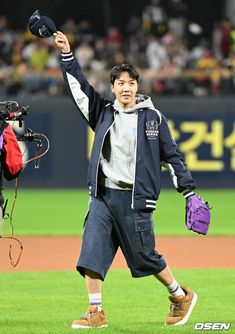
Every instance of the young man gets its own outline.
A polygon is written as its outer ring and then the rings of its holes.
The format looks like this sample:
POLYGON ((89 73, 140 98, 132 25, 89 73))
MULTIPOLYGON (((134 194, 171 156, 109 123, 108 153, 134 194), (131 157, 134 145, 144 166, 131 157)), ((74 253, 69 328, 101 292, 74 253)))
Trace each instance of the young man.
POLYGON ((154 107, 150 98, 137 94, 139 75, 137 71, 133 66, 126 64, 114 67, 110 74, 111 89, 116 97, 114 103, 101 97, 86 80, 77 61, 72 52, 66 36, 60 32, 54 33, 56 46, 61 50, 61 66, 67 88, 72 99, 86 121, 95 133, 95 138, 88 173, 88 181, 91 198, 89 204, 89 209, 85 219, 85 223, 82 246, 77 268, 81 275, 85 277, 90 303, 87 313, 78 320, 73 321, 72 328, 90 328, 107 327, 106 317, 102 307, 101 294, 102 283, 120 246, 133 277, 140 277, 152 275, 160 281, 167 289, 170 295, 170 311, 165 321, 165 325, 182 325, 186 323, 197 300, 197 294, 186 287, 181 286, 175 279, 164 258, 155 250, 154 227, 152 216, 160 191, 160 183, 161 167, 163 163, 169 168, 177 191, 186 193, 189 197, 195 187, 195 183, 185 165, 182 157, 168 127, 167 122, 163 115, 154 107))

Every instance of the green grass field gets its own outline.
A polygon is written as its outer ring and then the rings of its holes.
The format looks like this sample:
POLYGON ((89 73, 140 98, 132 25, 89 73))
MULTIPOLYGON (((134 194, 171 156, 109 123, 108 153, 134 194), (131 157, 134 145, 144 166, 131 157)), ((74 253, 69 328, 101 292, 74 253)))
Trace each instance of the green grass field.
MULTIPOLYGON (((169 308, 166 289, 162 286, 152 277, 148 277, 141 279, 132 279, 128 270, 111 270, 104 284, 103 293, 103 304, 108 316, 109 327, 98 331, 107 334, 120 334, 124 333, 137 334, 184 334, 198 333, 194 328, 196 322, 231 322, 229 333, 235 333, 235 318, 234 311, 235 289, 235 269, 192 269, 188 270, 174 270, 175 277, 180 283, 190 286, 198 293, 198 303, 188 323, 182 327, 167 327, 163 324, 169 308)), ((84 280, 75 272, 67 272, 1 273, 0 278, 1 305, 0 320, 0 334, 50 334, 78 333, 82 331, 70 329, 71 321, 85 312, 88 302, 84 280)), ((82 231, 83 219, 87 209, 88 195, 86 190, 31 190, 19 189, 14 218, 15 235, 80 235, 82 231)), ((161 195, 155 215, 156 229, 156 235, 179 235, 198 236, 184 227, 185 201, 176 191, 163 190, 161 195)), ((234 204, 235 191, 229 190, 202 190, 199 194, 209 201, 213 208, 211 212, 212 220, 209 235, 230 236, 235 234, 234 214, 232 209, 234 204)), ((12 190, 7 190, 4 197, 9 199, 8 212, 10 211, 14 194, 12 190)), ((9 233, 9 225, 6 219, 4 227, 4 234, 9 233)))
MULTIPOLYGON (((14 220, 15 233, 18 235, 81 235, 84 217, 87 210, 87 206, 89 197, 87 190, 62 190, 58 189, 52 190, 31 190, 19 189, 17 201, 15 209, 14 220)), ((163 190, 160 197, 157 205, 157 209, 154 214, 156 226, 156 235, 186 235, 190 236, 194 235, 191 231, 187 231, 184 224, 185 208, 185 201, 182 195, 173 190, 163 190)), ((227 235, 225 236, 235 235, 234 213, 233 209, 235 194, 235 190, 201 190, 200 195, 204 198, 209 201, 212 207, 211 214, 211 226, 209 231, 209 235, 227 235)), ((5 190, 5 198, 9 198, 8 213, 10 211, 14 194, 12 190, 5 190)), ((8 223, 6 219, 4 232, 8 233, 8 223)))
MULTIPOLYGON (((104 282, 103 295, 103 303, 107 316, 109 324, 108 328, 100 329, 98 333, 113 334, 126 333, 147 334, 196 333, 194 327, 196 322, 228 322, 232 323, 229 333, 235 333, 233 326, 235 319, 234 310, 235 288, 235 270, 216 270, 175 270, 174 272, 180 281, 186 282, 198 293, 198 303, 187 324, 181 327, 164 327, 164 320, 168 312, 169 306, 166 289, 159 284, 153 277, 133 280, 126 270, 112 271, 108 274, 108 280, 104 282)), ((81 330, 75 330, 70 328, 72 320, 84 313, 87 305, 87 299, 84 280, 75 272, 52 272, 48 273, 1 273, 0 278, 1 303, 0 322, 0 334, 50 334, 81 333, 81 330)))

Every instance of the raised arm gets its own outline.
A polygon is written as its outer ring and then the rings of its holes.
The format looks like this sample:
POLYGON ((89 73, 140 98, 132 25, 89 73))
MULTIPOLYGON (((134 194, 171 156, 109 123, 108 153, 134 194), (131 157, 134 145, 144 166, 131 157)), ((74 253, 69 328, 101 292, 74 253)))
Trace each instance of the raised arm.
POLYGON ((59 31, 56 33, 54 33, 55 41, 56 46, 61 50, 61 67, 66 87, 70 96, 78 109, 82 114, 82 115, 91 128, 95 131, 96 125, 99 119, 100 115, 104 108, 110 101, 103 98, 99 95, 89 83, 82 72, 81 68, 77 60, 74 56, 67 38, 66 35, 59 31))

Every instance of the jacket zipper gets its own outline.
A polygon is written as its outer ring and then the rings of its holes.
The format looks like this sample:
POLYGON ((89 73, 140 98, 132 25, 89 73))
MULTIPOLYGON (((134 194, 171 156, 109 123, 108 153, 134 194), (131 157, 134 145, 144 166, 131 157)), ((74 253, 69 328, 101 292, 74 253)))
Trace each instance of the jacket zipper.
POLYGON ((135 163, 134 178, 133 182, 132 195, 132 199, 131 208, 134 209, 134 198, 135 182, 136 175, 137 159, 137 153, 138 137, 138 122, 139 114, 137 114, 137 119, 136 134, 136 144, 135 159, 135 163))
POLYGON ((101 154, 105 138, 108 132, 111 128, 115 122, 115 116, 116 112, 114 112, 114 120, 107 130, 106 131, 103 137, 103 138, 99 154, 99 158, 97 163, 96 172, 96 181, 95 194, 95 198, 97 195, 98 179, 98 173, 99 163, 101 158, 101 154))

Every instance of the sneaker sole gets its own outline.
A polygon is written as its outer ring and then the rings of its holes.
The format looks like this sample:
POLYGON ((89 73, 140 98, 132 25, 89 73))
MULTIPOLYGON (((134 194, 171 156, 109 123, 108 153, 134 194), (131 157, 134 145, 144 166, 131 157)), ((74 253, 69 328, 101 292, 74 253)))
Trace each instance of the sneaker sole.
POLYGON ((105 324, 100 326, 87 326, 77 325, 75 324, 71 326, 73 329, 79 329, 77 328, 82 329, 87 329, 100 328, 104 328, 108 326, 109 325, 105 324))
POLYGON ((193 296, 193 298, 190 306, 187 313, 183 319, 176 323, 171 325, 165 324, 165 325, 169 326, 173 326, 184 325, 188 320, 192 312, 192 311, 196 304, 197 300, 197 295, 194 291, 193 296))

